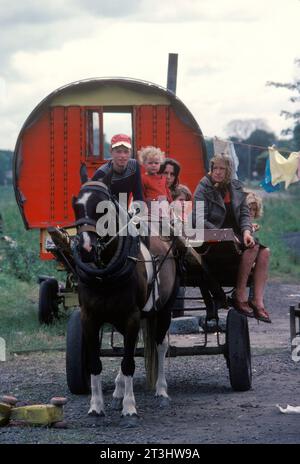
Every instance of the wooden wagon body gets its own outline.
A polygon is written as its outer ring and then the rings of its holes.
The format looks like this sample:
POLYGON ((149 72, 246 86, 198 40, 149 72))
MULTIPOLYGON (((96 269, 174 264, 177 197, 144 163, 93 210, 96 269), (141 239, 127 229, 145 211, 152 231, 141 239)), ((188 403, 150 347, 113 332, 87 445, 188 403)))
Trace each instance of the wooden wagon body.
MULTIPOLYGON (((61 87, 50 94, 34 109, 25 122, 20 132, 15 148, 13 166, 13 180, 16 198, 26 228, 37 228, 43 230, 52 226, 67 227, 73 225, 74 217, 71 201, 72 196, 78 193, 80 186, 80 168, 82 163, 86 164, 90 178, 100 165, 107 161, 105 147, 106 120, 106 116, 115 113, 127 114, 131 121, 131 134, 133 141, 133 157, 142 146, 152 145, 160 147, 168 157, 175 158, 182 166, 181 182, 186 184, 193 190, 205 172, 206 162, 206 149, 201 130, 193 116, 184 104, 170 91, 149 82, 123 78, 101 78, 80 81, 61 87)), ((41 258, 48 259, 52 257, 42 245, 41 258)))

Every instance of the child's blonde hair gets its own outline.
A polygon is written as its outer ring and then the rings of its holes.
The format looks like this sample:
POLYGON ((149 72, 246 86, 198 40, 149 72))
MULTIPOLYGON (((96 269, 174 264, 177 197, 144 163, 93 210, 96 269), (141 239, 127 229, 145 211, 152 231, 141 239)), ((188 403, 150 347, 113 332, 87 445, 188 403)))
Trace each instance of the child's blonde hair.
POLYGON ((186 185, 180 184, 176 187, 176 188, 172 196, 174 201, 175 200, 182 194, 185 195, 186 199, 185 201, 191 201, 192 199, 192 194, 190 190, 186 185))
POLYGON ((165 153, 161 151, 160 147, 148 146, 146 147, 142 147, 138 152, 138 157, 139 161, 143 164, 149 160, 155 158, 159 158, 159 162, 162 163, 165 159, 165 153))
POLYGON ((245 193, 247 193, 247 199, 246 197, 247 205, 249 206, 252 204, 256 204, 257 208, 257 212, 256 213, 255 218, 258 218, 262 216, 263 214, 263 206, 261 197, 259 196, 255 193, 251 191, 245 193))

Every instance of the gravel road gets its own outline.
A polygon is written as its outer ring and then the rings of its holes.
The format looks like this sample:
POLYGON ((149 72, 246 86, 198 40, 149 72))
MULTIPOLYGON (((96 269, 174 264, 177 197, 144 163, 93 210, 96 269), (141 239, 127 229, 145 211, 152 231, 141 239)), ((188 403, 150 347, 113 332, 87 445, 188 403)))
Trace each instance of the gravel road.
POLYGON ((33 403, 46 402, 53 396, 65 396, 69 399, 64 411, 68 428, 62 429, 35 427, 8 426, 0 428, 0 443, 95 443, 99 444, 130 443, 172 444, 235 443, 300 443, 300 415, 282 415, 275 406, 278 402, 281 406, 300 405, 300 364, 291 359, 289 332, 289 304, 300 304, 300 285, 271 281, 266 291, 266 306, 270 311, 273 323, 267 324, 249 320, 252 355, 253 381, 251 390, 247 392, 235 392, 231 390, 224 356, 204 356, 173 358, 167 362, 167 378, 172 402, 169 409, 158 409, 153 393, 146 389, 143 359, 137 358, 134 386, 140 420, 136 428, 127 429, 122 426, 119 413, 111 410, 110 403, 114 385, 113 381, 118 370, 119 358, 104 358, 103 383, 107 414, 105 418, 91 418, 87 416, 89 397, 71 395, 67 389, 65 371, 65 356, 64 352, 37 353, 26 355, 11 355, 8 361, 0 363, 1 375, 0 394, 13 394, 23 401, 29 401, 33 403))

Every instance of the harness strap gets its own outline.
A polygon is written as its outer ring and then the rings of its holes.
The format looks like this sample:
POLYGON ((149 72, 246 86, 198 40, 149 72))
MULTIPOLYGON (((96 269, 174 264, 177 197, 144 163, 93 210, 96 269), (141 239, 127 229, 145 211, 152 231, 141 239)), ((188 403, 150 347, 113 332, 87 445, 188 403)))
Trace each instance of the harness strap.
POLYGON ((82 185, 81 188, 83 188, 93 186, 99 187, 103 188, 108 191, 108 186, 104 183, 100 181, 88 181, 82 185))
POLYGON ((85 217, 78 219, 75 223, 75 225, 76 227, 82 225, 88 224, 94 226, 96 226, 96 221, 87 217, 85 217))
POLYGON ((96 232, 96 227, 92 225, 85 224, 77 228, 77 234, 79 234, 83 232, 96 232))

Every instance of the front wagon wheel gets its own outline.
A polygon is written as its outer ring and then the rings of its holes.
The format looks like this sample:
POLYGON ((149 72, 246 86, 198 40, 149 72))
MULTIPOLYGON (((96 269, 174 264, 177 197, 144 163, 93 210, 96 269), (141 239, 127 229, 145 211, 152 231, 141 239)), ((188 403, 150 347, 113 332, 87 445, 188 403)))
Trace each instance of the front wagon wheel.
POLYGON ((75 309, 72 313, 68 321, 66 339, 66 370, 67 382, 70 392, 74 394, 88 394, 90 391, 90 378, 87 367, 87 360, 86 345, 83 334, 80 309, 75 309))
POLYGON ((251 388, 252 380, 251 355, 249 333, 247 317, 239 313, 236 310, 232 309, 228 312, 226 330, 226 352, 225 356, 227 360, 227 364, 229 369, 230 383, 234 391, 246 391, 251 388))

